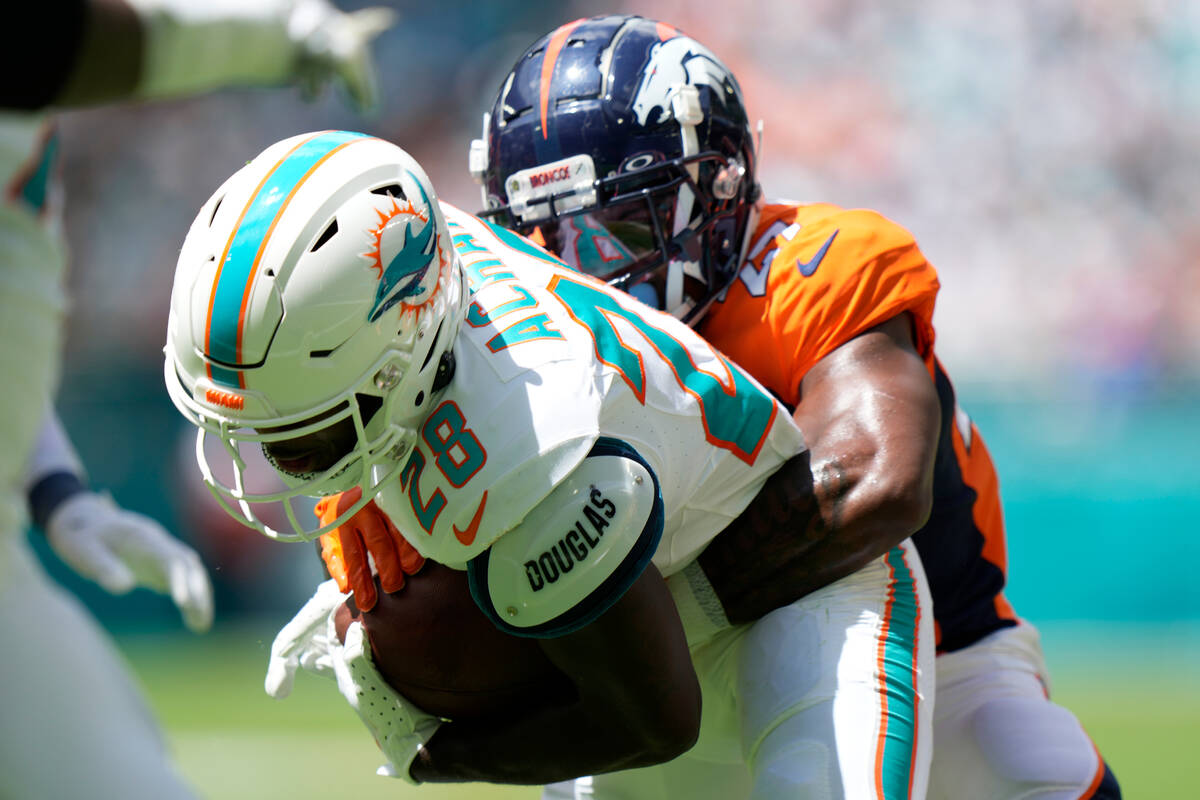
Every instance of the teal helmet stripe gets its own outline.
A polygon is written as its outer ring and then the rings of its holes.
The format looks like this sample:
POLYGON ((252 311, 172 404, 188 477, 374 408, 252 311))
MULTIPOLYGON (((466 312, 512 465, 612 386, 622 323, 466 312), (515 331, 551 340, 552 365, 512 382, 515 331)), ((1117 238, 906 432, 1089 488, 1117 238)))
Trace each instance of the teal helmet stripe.
POLYGON ((209 369, 210 376, 214 383, 220 384, 232 388, 244 388, 240 371, 209 362, 209 369))
POLYGON ((912 771, 917 747, 919 703, 916 670, 919 640, 918 623, 921 611, 916 590, 916 578, 908 564, 903 547, 894 547, 885 557, 891 573, 891 596, 888 604, 886 635, 880 654, 881 679, 886 699, 877 776, 882 790, 881 800, 907 799, 910 795, 912 771))
POLYGON ((218 364, 209 369, 212 379, 235 386, 240 385, 240 374, 218 365, 240 365, 243 310, 258 263, 272 229, 294 194, 318 165, 337 150, 355 141, 368 138, 365 134, 342 131, 331 131, 314 135, 296 147, 268 173, 245 210, 228 244, 214 284, 207 330, 207 355, 218 364), (238 380, 229 383, 232 374, 238 374, 238 380))

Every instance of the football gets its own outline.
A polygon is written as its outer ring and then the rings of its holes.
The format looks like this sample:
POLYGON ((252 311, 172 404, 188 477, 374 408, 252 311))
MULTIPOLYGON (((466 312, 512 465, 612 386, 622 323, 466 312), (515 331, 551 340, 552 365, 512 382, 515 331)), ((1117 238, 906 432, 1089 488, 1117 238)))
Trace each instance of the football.
POLYGON ((451 719, 472 719, 531 707, 568 701, 576 695, 571 680, 551 663, 534 639, 516 637, 501 632, 481 612, 470 595, 466 573, 429 561, 418 573, 407 577, 404 588, 390 595, 377 588, 378 602, 370 612, 360 612, 350 599, 337 610, 335 619, 338 638, 343 640, 347 626, 356 619, 363 623, 377 669, 392 688, 428 713, 451 719))

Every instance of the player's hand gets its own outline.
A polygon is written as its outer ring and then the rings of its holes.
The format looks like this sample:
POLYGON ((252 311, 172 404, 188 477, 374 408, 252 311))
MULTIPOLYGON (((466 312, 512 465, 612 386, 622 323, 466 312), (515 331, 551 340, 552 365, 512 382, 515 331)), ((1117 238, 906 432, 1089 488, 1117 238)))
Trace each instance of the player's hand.
MULTIPOLYGON (((356 605, 361 612, 370 611, 376 604, 377 596, 370 558, 378 571, 381 589, 389 593, 399 591, 404 585, 406 575, 416 574, 426 561, 403 537, 389 519, 372 500, 340 527, 320 537, 321 555, 330 574, 343 593, 353 591, 356 605)), ((361 498, 361 488, 356 488, 324 498, 317 503, 315 510, 322 526, 330 524, 361 498)))
POLYGON ((333 668, 341 693, 358 714, 389 762, 378 769, 378 775, 403 779, 416 784, 409 771, 413 761, 441 724, 442 720, 419 709, 390 687, 375 668, 363 626, 359 621, 351 622, 346 631, 344 645, 338 643, 332 618, 330 624, 334 650, 333 668))
POLYGON ((393 9, 380 6, 367 8, 347 13, 338 9, 325 0, 299 0, 289 20, 288 33, 300 50, 297 72, 299 83, 306 95, 314 98, 331 78, 343 88, 356 108, 361 111, 371 111, 376 107, 378 100, 377 78, 371 51, 372 40, 395 23, 397 15, 393 9))
POLYGON ((107 495, 83 491, 67 499, 50 515, 46 525, 47 540, 58 556, 78 573, 94 581, 113 594, 122 594, 140 586, 171 596, 188 628, 197 633, 205 631, 211 626, 213 614, 212 587, 207 573, 197 553, 174 537, 153 519, 118 507, 107 495))
POLYGON ((296 672, 301 667, 318 675, 333 675, 332 649, 337 640, 332 625, 333 612, 346 600, 333 579, 321 583, 314 594, 293 618, 279 632, 272 643, 265 683, 265 693, 276 699, 286 698, 291 692, 296 672))

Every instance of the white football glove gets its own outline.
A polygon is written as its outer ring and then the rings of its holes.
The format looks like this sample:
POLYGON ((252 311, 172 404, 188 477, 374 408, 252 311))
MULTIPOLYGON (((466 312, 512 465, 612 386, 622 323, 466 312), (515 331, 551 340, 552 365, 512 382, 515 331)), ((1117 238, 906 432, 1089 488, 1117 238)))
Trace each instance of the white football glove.
POLYGON ((300 50, 296 72, 299 85, 307 97, 316 97, 330 79, 337 81, 345 91, 354 106, 361 111, 372 111, 378 103, 378 86, 371 49, 372 40, 395 23, 397 15, 391 8, 371 7, 348 13, 340 11, 324 0, 300 0, 292 14, 288 26, 289 34, 300 50))
POLYGON ((415 784, 409 772, 412 761, 443 721, 439 718, 421 711, 390 687, 375 668, 361 622, 354 621, 347 627, 345 645, 340 643, 336 634, 335 611, 346 599, 332 579, 320 584, 312 597, 280 631, 272 644, 265 684, 266 694, 281 700, 290 694, 296 672, 302 668, 319 675, 334 675, 341 693, 358 714, 388 760, 378 771, 380 775, 399 778, 415 784))
POLYGON ((265 682, 265 693, 276 699, 286 698, 291 692, 297 669, 303 668, 316 674, 332 677, 333 669, 332 645, 338 644, 332 625, 334 611, 346 599, 332 579, 321 583, 314 594, 293 618, 277 634, 272 645, 265 682))
POLYGON ((123 594, 138 586, 170 595, 188 628, 197 633, 204 632, 211 626, 213 615, 212 589, 207 572, 196 552, 167 532, 160 524, 145 516, 120 508, 105 494, 82 492, 66 499, 51 513, 46 525, 47 539, 55 553, 79 574, 93 580, 112 594, 123 594))
POLYGON ((382 776, 400 778, 414 785, 418 783, 410 774, 411 764, 442 723, 441 719, 420 710, 389 686, 375 668, 361 622, 354 621, 347 628, 344 647, 334 638, 333 668, 341 693, 358 714, 388 760, 376 773, 382 776))

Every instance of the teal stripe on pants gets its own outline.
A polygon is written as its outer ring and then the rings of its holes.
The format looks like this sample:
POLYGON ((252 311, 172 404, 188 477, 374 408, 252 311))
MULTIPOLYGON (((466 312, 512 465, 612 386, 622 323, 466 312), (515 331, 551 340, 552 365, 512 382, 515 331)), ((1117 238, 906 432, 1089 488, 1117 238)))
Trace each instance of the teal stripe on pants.
POLYGON ((914 576, 905 559, 905 550, 896 546, 885 557, 892 573, 891 598, 886 636, 883 647, 883 679, 887 705, 880 780, 885 800, 908 799, 913 761, 917 744, 918 712, 919 702, 915 669, 917 659, 919 606, 914 576))

